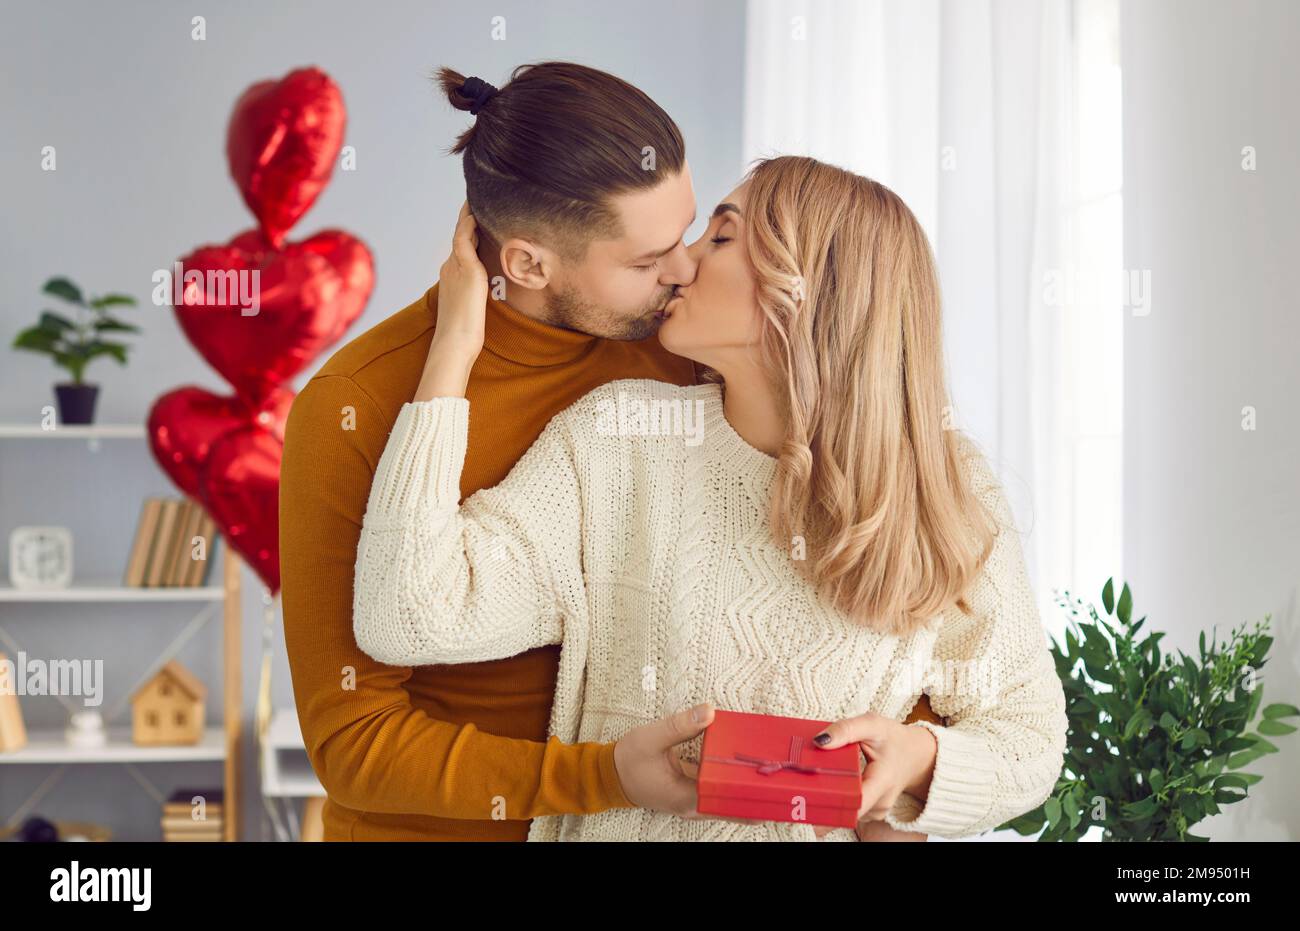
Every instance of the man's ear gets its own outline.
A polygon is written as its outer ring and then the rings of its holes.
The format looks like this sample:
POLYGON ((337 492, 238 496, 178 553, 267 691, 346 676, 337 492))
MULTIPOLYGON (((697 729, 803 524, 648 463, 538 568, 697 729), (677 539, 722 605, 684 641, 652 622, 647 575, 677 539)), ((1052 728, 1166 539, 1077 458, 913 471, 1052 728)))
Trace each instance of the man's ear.
POLYGON ((549 251, 533 242, 520 238, 512 238, 502 243, 499 254, 499 258, 502 270, 509 283, 533 290, 541 290, 550 283, 554 269, 554 257, 549 251))

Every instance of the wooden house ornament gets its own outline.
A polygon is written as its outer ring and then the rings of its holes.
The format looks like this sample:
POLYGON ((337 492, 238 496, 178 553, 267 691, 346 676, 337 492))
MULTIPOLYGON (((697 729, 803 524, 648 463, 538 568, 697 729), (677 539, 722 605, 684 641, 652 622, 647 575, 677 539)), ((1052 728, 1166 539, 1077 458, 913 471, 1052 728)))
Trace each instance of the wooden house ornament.
POLYGON ((191 745, 199 743, 204 733, 206 689, 202 682, 173 659, 166 664, 131 696, 134 743, 138 745, 191 745))

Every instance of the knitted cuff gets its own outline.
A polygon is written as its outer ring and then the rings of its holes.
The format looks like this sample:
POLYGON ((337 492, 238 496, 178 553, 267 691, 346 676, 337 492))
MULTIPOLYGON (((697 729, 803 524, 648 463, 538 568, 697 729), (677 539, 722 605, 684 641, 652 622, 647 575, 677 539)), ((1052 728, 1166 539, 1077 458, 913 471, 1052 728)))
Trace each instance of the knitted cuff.
POLYGON ((956 837, 974 833, 972 828, 984 820, 993 807, 996 762, 983 737, 960 729, 959 725, 945 727, 928 721, 918 721, 908 726, 925 727, 935 735, 937 742, 936 761, 927 799, 922 804, 905 793, 884 817, 885 822, 897 830, 918 832, 945 837, 956 837), (919 815, 911 818, 911 813, 922 805, 919 815))
POLYGON ((404 403, 395 420, 374 477, 366 516, 385 518, 420 509, 456 509, 460 499, 460 482, 467 446, 469 401, 465 398, 439 397, 425 401, 404 403))

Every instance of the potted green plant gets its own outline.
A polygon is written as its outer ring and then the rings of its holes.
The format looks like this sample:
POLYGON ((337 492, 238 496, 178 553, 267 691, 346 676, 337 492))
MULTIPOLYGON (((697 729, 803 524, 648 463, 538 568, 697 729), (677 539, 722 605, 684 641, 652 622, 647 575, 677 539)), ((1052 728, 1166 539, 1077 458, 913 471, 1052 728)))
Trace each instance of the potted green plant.
POLYGON ((137 301, 133 297, 115 292, 85 300, 80 289, 66 277, 54 277, 45 283, 42 292, 59 298, 73 306, 73 319, 49 309, 43 310, 37 324, 19 333, 12 344, 13 348, 45 353, 53 357, 55 364, 66 369, 72 376, 72 381, 56 383, 55 391, 59 407, 60 422, 66 424, 92 424, 99 385, 83 382, 84 369, 91 359, 108 354, 125 366, 128 345, 106 337, 117 333, 140 333, 140 328, 113 318, 108 309, 115 306, 134 306, 137 301))
POLYGON ((1281 737, 1297 730, 1282 719, 1300 715, 1300 709, 1288 704, 1268 704, 1253 732, 1249 729, 1259 712, 1263 691, 1259 675, 1273 641, 1267 634, 1271 614, 1249 631, 1242 624, 1223 645, 1201 633, 1198 660, 1179 651, 1179 659, 1160 653, 1161 632, 1137 638, 1146 618, 1132 621, 1132 596, 1126 583, 1116 603, 1111 579, 1102 590, 1104 618, 1091 603, 1079 622, 1081 601, 1064 592, 1056 601, 1071 614, 1064 648, 1053 641, 1052 653, 1065 690, 1069 727, 1063 770, 1051 795, 1035 810, 1000 826, 1045 840, 1076 841, 1097 825, 1104 841, 1208 841, 1190 831, 1195 824, 1224 806, 1242 801, 1261 776, 1237 771, 1264 755, 1278 751, 1268 737, 1281 737))

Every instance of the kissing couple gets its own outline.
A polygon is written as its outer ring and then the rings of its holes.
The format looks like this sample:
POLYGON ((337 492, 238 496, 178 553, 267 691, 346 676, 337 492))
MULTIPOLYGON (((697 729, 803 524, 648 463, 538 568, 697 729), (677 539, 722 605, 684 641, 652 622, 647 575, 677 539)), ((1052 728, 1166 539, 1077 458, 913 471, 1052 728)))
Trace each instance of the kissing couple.
POLYGON ((450 103, 476 119, 451 149, 462 157, 467 195, 438 281, 421 299, 340 348, 296 398, 286 428, 280 512, 285 633, 303 737, 327 796, 325 839, 674 840, 890 840, 977 835, 1038 806, 1051 792, 1062 766, 1068 721, 1008 504, 984 455, 950 420, 936 267, 924 231, 900 197, 878 182, 804 156, 761 159, 713 206, 701 237, 683 242, 698 210, 682 137, 671 117, 644 93, 615 76, 573 63, 522 65, 502 88, 443 68, 438 77, 450 103), (701 814, 697 788, 702 738, 718 709, 829 722, 804 755, 856 744, 863 796, 856 829, 701 814))

